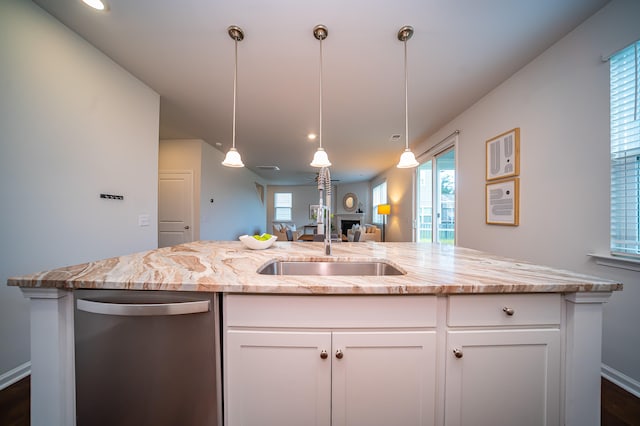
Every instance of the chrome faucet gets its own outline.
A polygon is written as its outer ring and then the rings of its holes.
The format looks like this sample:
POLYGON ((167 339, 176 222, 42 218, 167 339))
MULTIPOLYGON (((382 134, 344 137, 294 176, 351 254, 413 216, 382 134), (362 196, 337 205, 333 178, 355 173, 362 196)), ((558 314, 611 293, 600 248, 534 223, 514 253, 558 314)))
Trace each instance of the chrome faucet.
POLYGON ((331 181, 329 167, 322 167, 318 175, 319 205, 317 216, 318 220, 318 233, 324 234, 324 241, 325 255, 331 255, 331 181), (323 205, 323 194, 326 199, 326 205, 323 205))

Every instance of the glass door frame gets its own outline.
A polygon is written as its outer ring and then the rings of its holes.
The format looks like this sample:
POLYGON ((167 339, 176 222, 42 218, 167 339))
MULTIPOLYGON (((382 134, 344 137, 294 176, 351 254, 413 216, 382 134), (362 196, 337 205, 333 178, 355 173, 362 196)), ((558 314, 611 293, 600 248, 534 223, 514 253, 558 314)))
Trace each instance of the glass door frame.
POLYGON ((413 179, 414 184, 413 227, 413 241, 420 241, 419 236, 420 231, 418 217, 420 184, 419 175, 420 167, 431 160, 431 170, 432 176, 431 183, 432 187, 431 192, 432 204, 431 227, 431 242, 438 242, 440 229, 438 222, 438 214, 440 207, 438 204, 440 200, 439 180, 436 175, 437 163, 437 158, 451 151, 454 152, 455 183, 454 190, 454 234, 453 245, 457 245, 458 229, 458 223, 456 211, 458 204, 457 175, 458 175, 458 132, 455 132, 424 153, 418 156, 418 161, 421 165, 416 168, 413 179))

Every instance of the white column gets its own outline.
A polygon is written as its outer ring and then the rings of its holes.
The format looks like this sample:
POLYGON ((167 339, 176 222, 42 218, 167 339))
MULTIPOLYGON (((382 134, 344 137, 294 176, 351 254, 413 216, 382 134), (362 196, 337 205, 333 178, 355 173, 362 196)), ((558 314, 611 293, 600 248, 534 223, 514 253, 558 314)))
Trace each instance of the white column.
POLYGON ((565 421, 565 426, 600 426, 601 414, 600 408, 602 340, 602 323, 603 303, 608 302, 611 292, 595 292, 593 293, 575 293, 569 294, 565 297, 566 301, 567 326, 566 330, 565 421))
POLYGON ((73 292, 66 290, 43 288, 22 288, 23 295, 30 299, 31 365, 31 426, 64 426, 75 425, 74 329, 73 314, 73 292))

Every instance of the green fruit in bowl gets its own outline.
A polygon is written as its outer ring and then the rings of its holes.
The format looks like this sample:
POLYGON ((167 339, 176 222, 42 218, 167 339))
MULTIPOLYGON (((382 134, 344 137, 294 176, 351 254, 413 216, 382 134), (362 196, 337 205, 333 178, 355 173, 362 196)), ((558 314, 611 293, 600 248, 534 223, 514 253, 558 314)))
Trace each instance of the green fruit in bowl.
POLYGON ((264 233, 266 234, 258 235, 257 234, 252 237, 256 239, 256 240, 265 241, 269 240, 272 236, 270 234, 264 233))

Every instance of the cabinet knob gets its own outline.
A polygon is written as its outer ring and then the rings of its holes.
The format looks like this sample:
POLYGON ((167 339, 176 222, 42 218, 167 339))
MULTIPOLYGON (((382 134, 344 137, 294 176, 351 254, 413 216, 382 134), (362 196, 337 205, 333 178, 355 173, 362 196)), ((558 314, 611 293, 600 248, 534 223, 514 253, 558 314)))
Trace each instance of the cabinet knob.
POLYGON ((463 357, 463 353, 460 349, 456 348, 452 350, 455 357, 459 359, 463 357))
POLYGON ((344 355, 342 351, 342 350, 339 349, 337 350, 335 355, 337 359, 342 359, 344 355))
POLYGON ((515 312, 516 311, 512 308, 508 307, 504 307, 503 310, 504 313, 508 316, 513 316, 515 312))
POLYGON ((322 359, 326 359, 328 358, 328 354, 326 350, 322 350, 320 354, 320 358, 322 359))

